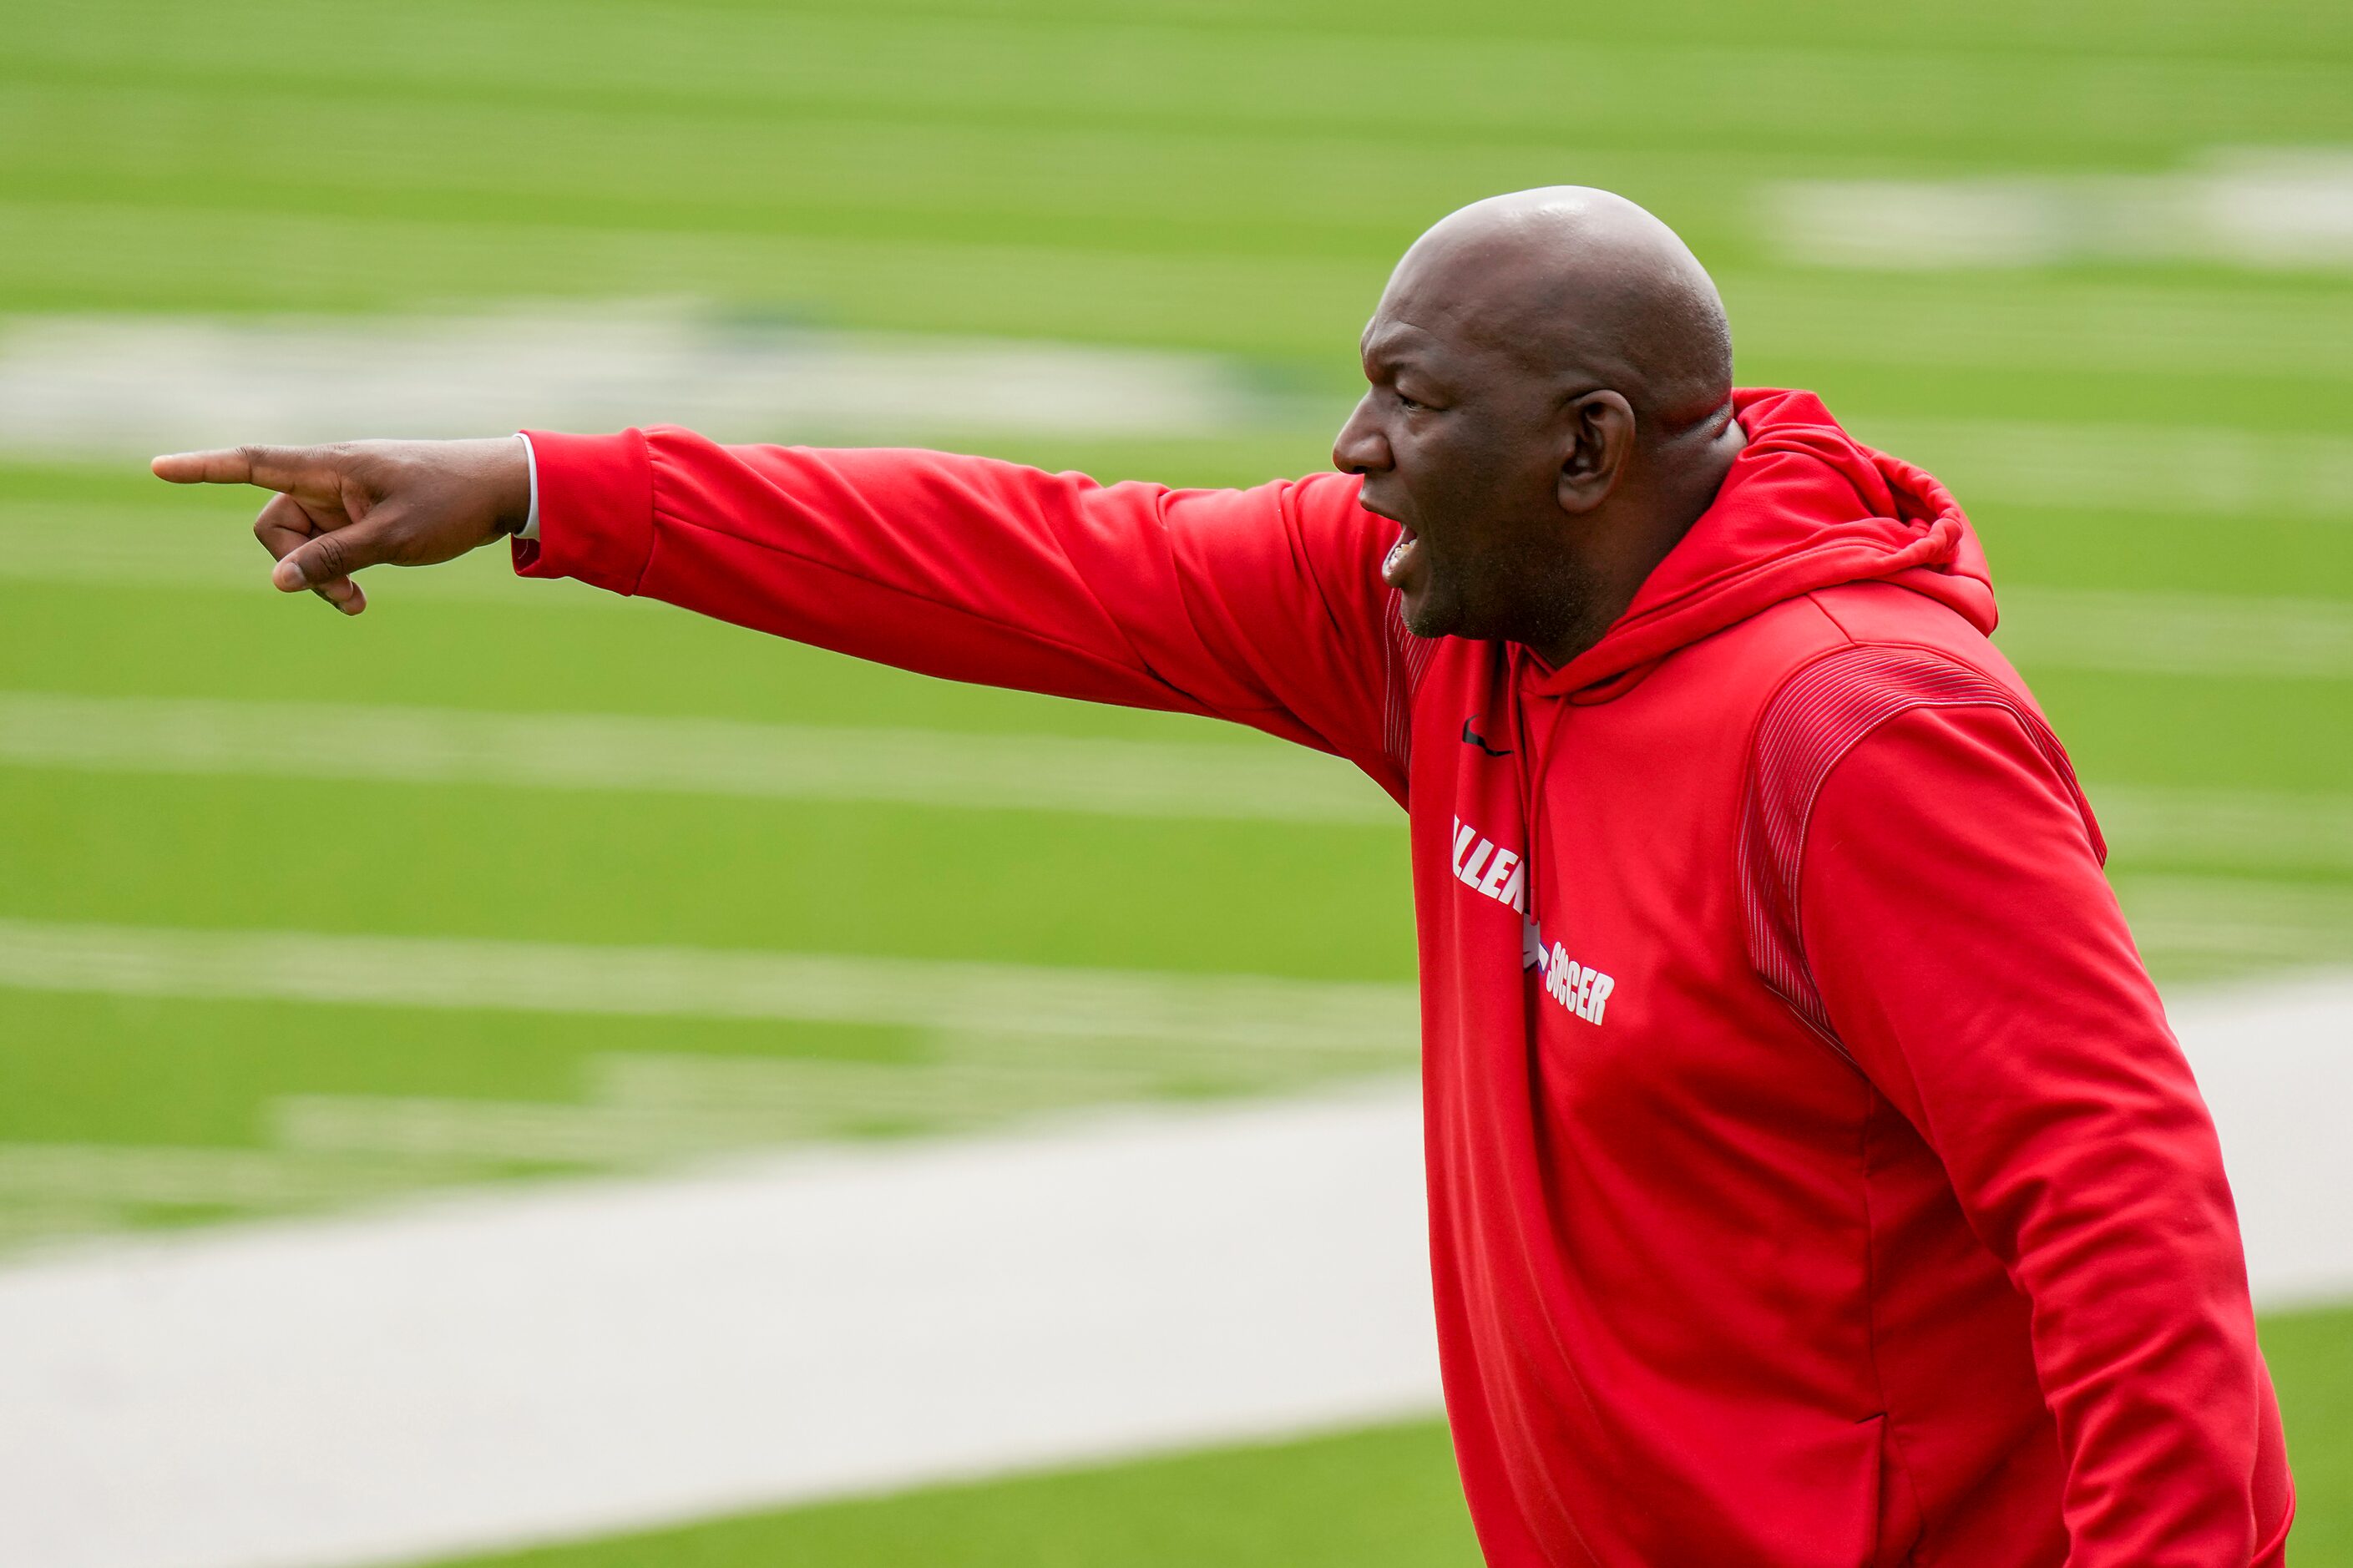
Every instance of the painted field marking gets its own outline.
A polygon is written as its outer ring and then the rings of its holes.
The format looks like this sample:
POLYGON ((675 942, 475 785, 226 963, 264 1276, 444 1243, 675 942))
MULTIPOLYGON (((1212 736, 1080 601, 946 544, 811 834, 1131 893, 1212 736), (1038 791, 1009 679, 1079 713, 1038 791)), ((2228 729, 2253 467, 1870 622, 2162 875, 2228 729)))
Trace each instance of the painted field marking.
POLYGON ((634 1166, 727 1149, 853 1138, 880 1132, 930 1135, 1043 1121, 1086 1107, 1227 1099, 1299 1091, 1337 1079, 1411 1073, 1418 1058, 1409 1047, 1373 1042, 1353 1049, 1309 1040, 1297 1049, 1261 1042, 1245 1047, 1185 1040, 1116 1039, 943 1031, 928 1035, 918 1056, 888 1061, 697 1056, 680 1053, 608 1053, 586 1060, 581 1102, 312 1093, 278 1097, 267 1109, 269 1134, 295 1155, 385 1160, 634 1166))
POLYGON ((0 987, 79 994, 677 1017, 869 1026, 913 1032, 885 1060, 787 1055, 746 1060, 649 1053, 589 1057, 578 1098, 544 1100, 319 1093, 282 1095, 258 1108, 269 1148, 0 1143, 0 1241, 23 1242, 69 1230, 118 1229, 139 1213, 311 1210, 528 1168, 640 1168, 731 1149, 947 1132, 1044 1121, 1110 1105, 1261 1096, 1411 1070, 1418 1059, 1418 1005, 1411 986, 828 955, 68 925, 0 920, 0 987))
MULTIPOLYGON (((1402 820, 1393 804, 1346 763, 1307 749, 1256 741, 1207 744, 977 732, 786 725, 716 720, 485 712, 430 708, 79 696, 0 691, 0 764, 142 773, 243 775, 832 800, 1155 817, 1391 826, 1402 820)), ((2353 869, 2353 795, 2094 783, 2091 795, 2116 853, 2229 867, 2353 869)))
MULTIPOLYGON (((58 993, 607 1016, 719 1018, 899 1026, 990 1043, 1130 1040, 1218 1052, 1330 1053, 1341 1059, 1414 1051, 1419 1038, 1416 992, 1410 984, 1042 966, 859 955, 52 922, 0 918, 0 987, 58 993)), ((2343 956, 2353 933, 2353 889, 2224 878, 2122 876, 2117 884, 2145 944, 2222 954, 2274 951, 2282 964, 2343 956)), ((999 1058, 1011 1079, 1039 1066, 999 1058)), ((1071 1070, 1067 1056, 1048 1070, 1071 1070)))
MULTIPOLYGON (((0 986, 71 993, 659 1016, 707 1016, 890 1026, 915 1033, 885 1059, 792 1055, 744 1059, 663 1053, 612 1053, 586 1058, 577 1096, 524 1101, 444 1096, 298 1093, 260 1107, 265 1150, 19 1144, 0 1147, 0 1221, 27 1236, 55 1231, 76 1213, 111 1226, 140 1208, 204 1206, 256 1212, 317 1208, 531 1167, 636 1169, 730 1149, 1045 1123, 1089 1107, 1301 1092, 1320 1084, 1409 1071, 1418 1058, 1416 997, 1407 985, 1069 970, 916 960, 253 931, 210 931, 0 921, 0 986)), ((2142 950, 2210 973, 2353 960, 2353 890, 2213 878, 2122 877, 2118 881, 2142 950)))
POLYGON ((700 719, 471 712, 459 710, 219 700, 90 698, 0 691, 0 762, 95 770, 513 785, 1080 812, 1108 815, 1392 825, 1402 820, 1398 806, 1349 764, 1304 748, 1271 742, 1191 743, 894 729, 805 727, 700 719))
POLYGON ((354 1202, 422 1185, 433 1174, 412 1159, 353 1159, 340 1151, 332 1157, 269 1149, 48 1143, 0 1142, 0 1201, 8 1212, 39 1209, 43 1205, 100 1205, 110 1212, 131 1205, 186 1206, 265 1210, 354 1202))
POLYGON ((464 314, 239 319, 47 315, 0 318, 0 447, 42 456, 132 457, 256 439, 297 445, 368 435, 425 437, 507 432, 519 427, 605 430, 653 423, 682 424, 723 441, 911 439, 924 434, 1183 437, 1245 433, 1262 426, 1278 404, 1235 361, 1203 353, 788 327, 642 304, 464 314))
POLYGON ((2085 258, 2183 259, 2263 268, 2353 268, 2353 152, 2316 149, 2217 149, 2187 171, 2156 174, 2010 175, 1939 180, 1804 181, 1767 186, 1767 211, 1782 251, 1803 262, 1865 268, 2032 268, 2085 258))
POLYGON ((1092 1038, 1199 1041, 1213 1047, 1342 1051, 1414 1047, 1419 1024, 1410 985, 841 955, 259 931, 203 931, 0 920, 0 986, 73 993, 579 1014, 846 1023, 1092 1038))
POLYGON ((704 1056, 670 1052, 604 1053, 584 1058, 578 1099, 529 1100, 311 1092, 276 1096, 260 1109, 267 1148, 0 1142, 0 1244, 126 1228, 136 1215, 306 1212, 377 1200, 393 1194, 534 1171, 633 1170, 736 1150, 1047 1125, 1112 1105, 1205 1103, 1308 1090, 1348 1079, 1393 1078, 1414 1069, 1414 1051, 1390 1041, 1351 1049, 1306 1037, 1302 1047, 964 1031, 923 1031, 908 1054, 885 1059, 704 1056))
MULTIPOLYGON (((227 590, 269 595, 269 558, 249 532, 250 517, 224 512, 217 504, 192 503, 186 513, 170 505, 136 506, 83 500, 37 500, 0 498, 0 581, 227 590)), ((379 583, 421 598, 606 610, 642 603, 568 580, 528 580, 516 577, 500 552, 487 551, 438 567, 400 571, 394 579, 376 574, 379 583)))

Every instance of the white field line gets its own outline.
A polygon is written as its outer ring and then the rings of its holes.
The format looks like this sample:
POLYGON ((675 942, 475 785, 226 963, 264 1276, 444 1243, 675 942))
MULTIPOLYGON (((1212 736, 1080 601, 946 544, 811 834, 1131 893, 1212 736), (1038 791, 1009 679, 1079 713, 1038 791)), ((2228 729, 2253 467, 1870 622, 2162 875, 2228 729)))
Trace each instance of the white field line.
MULTIPOLYGON (((2020 586, 1999 589, 2003 621, 1996 640, 2022 664, 2149 674, 2353 679, 2353 605, 2335 600, 2020 586)), ((60 584, 237 589, 267 595, 266 559, 238 527, 211 516, 161 529, 153 513, 112 508, 0 502, 0 580, 60 584)), ((508 605, 614 610, 638 603, 571 583, 523 582, 487 552, 449 566, 376 574, 376 600, 481 601, 508 605)), ((2128 448, 2115 466, 2116 489, 2105 479, 2073 492, 2075 502, 2090 503, 2096 494, 2160 508, 2172 503, 2130 490, 2158 483, 2128 448)), ((2353 517, 2353 442, 2346 442, 2344 479, 2323 483, 2316 462, 2306 495, 2340 494, 2353 517)), ((2149 434, 2150 444, 2174 442, 2171 433, 2149 434)), ((1982 453, 1993 473, 1999 460, 1982 453)))
MULTIPOLYGON (((0 221, 20 276, 54 276, 64 265, 112 267, 123 279, 142 279, 166 232, 185 244, 196 277, 214 266, 226 287, 251 293, 252 258, 272 255, 294 286, 348 259, 364 272, 386 246, 417 258, 432 277, 413 285, 422 298, 461 299, 484 268, 507 271, 517 253, 544 258, 548 275, 624 289, 678 275, 681 242, 719 292, 757 296, 788 277, 812 295, 874 296, 880 273, 882 297, 914 298, 952 276, 960 285, 1035 301, 1040 277, 1084 296, 1145 290, 1164 303, 1145 321, 1216 312, 1239 290, 1295 301, 1303 318, 1365 288, 1358 264, 1290 258, 1130 258, 1006 246, 910 246, 384 220, 367 225, 341 215, 287 220, 245 212, 160 214, 153 205, 0 201, 0 221)), ((2293 376, 2337 381, 2353 377, 2353 314, 2339 289, 2146 283, 2040 275, 2023 289, 2012 278, 1882 273, 1858 287, 1856 276, 1777 270, 1719 274, 1745 363, 1817 364, 1824 358, 1916 370, 1949 366, 2293 376)), ((1354 327, 1335 317, 1317 350, 1336 346, 1354 327)), ((1756 57, 1740 51, 1741 89, 1756 90, 1756 57)), ((1053 319, 1043 305, 1016 308, 1033 323, 1053 319)))
POLYGON ((2246 149, 2212 153, 2194 170, 2162 174, 1984 177, 1968 179, 1796 182, 1767 187, 1767 213, 1782 249, 1800 261, 1856 268, 1919 268, 2044 266, 2081 258, 2187 259, 2255 267, 2353 267, 2353 151, 2246 149))
POLYGON ((1395 1043, 1350 1050, 1309 1039, 1304 1047, 944 1030, 923 1037, 910 1058, 879 1060, 605 1053, 584 1063, 585 1101, 521 1101, 440 1097, 303 1094, 278 1097, 267 1105, 265 1129, 277 1146, 263 1149, 75 1144, 0 1143, 0 1242, 122 1228, 131 1214, 199 1208, 268 1213, 343 1205, 532 1164, 628 1169, 737 1149, 957 1131, 1015 1124, 1039 1126, 1105 1107, 1293 1092, 1342 1079, 1409 1074, 1414 1052, 1395 1043))
MULTIPOLYGON (((1132 1037, 1105 1044, 1071 1036, 1009 1036, 947 1031, 947 1050, 914 1062, 718 1058, 662 1055, 602 1057, 591 1061, 588 1104, 356 1095, 299 1095, 273 1102, 270 1127, 282 1146, 321 1157, 631 1164, 719 1148, 843 1136, 881 1129, 935 1132, 1001 1123, 1090 1104, 1156 1100, 1210 1081, 1227 1094, 1295 1089, 1320 1079, 1408 1068, 1414 1058, 1402 1041, 1369 1041, 1356 1050, 1305 1037, 1286 1048, 1262 1039, 1245 1047, 1132 1037)), ((2163 958, 2201 960, 2227 970, 2353 962, 2353 889, 2214 878, 2125 876, 2118 880, 2140 949, 2163 958)))
POLYGON ((900 1086, 919 1075, 936 1079, 958 1100, 1018 1108, 1055 1096, 1064 1102, 1143 1093, 1165 1085, 1290 1084, 1335 1074, 1411 1069, 1418 1059, 1413 1049, 1385 1040, 1352 1052, 1318 1040, 1301 1049, 1271 1048, 1261 1043, 1215 1045, 1194 1039, 1124 1038, 1111 1045, 1081 1037, 951 1030, 926 1036, 920 1056, 879 1061, 623 1052, 599 1054, 587 1062, 586 1090, 597 1104, 673 1110, 776 1109, 817 1102, 853 1109, 874 1103, 915 1112, 926 1107, 920 1098, 870 1097, 869 1084, 884 1075, 900 1086))
POLYGON ((733 321, 672 306, 629 305, 448 316, 297 318, 271 321, 164 317, 26 316, 0 319, 0 447, 35 454, 125 457, 255 440, 300 445, 371 436, 480 435, 527 427, 602 430, 654 423, 682 424, 722 440, 913 440, 937 435, 1187 436, 1242 434, 1261 426, 1276 406, 1235 362, 1208 354, 960 338, 810 330, 733 321))
MULTIPOLYGON (((87 1246, 0 1273, 0 1560, 62 1568, 339 1568, 621 1530, 780 1502, 1355 1421, 1436 1406, 1416 1104, 1409 1090, 1385 1089, 1316 1100, 1125 1117, 1049 1133, 761 1159, 700 1173, 467 1194, 362 1217, 276 1222, 87 1246)), ((2353 1150, 2337 1125, 2353 1091, 2353 975, 2177 997, 2172 1014, 2222 1132, 2259 1300, 2274 1305, 2353 1292, 2353 1150)))
MULTIPOLYGON (((431 784, 451 783, 1066 811, 1136 816, 1350 824, 1394 824, 1396 808, 1344 763, 1302 748, 802 726, 607 715, 537 715, 349 705, 82 697, 0 691, 0 763, 115 772, 280 776, 431 784)), ((2231 867, 2353 868, 2353 795, 2314 793, 2208 790, 2100 783, 2092 795, 2116 854, 2231 867)))
MULTIPOLYGON (((280 1099, 270 1108, 271 1134, 291 1149, 311 1156, 380 1155, 451 1163, 628 1167, 729 1149, 844 1140, 843 1124, 860 1120, 878 1123, 895 1116, 922 1125, 908 1130, 934 1134, 1007 1121, 1040 1107, 955 1104, 944 1091, 930 1092, 923 1079, 911 1073, 909 1085, 895 1085, 871 1110, 822 1102, 734 1110, 358 1095, 291 1096, 280 1099)), ((429 1178, 421 1171, 404 1185, 423 1185, 429 1178)), ((305 1199, 253 1207, 295 1207, 305 1199)))
MULTIPOLYGON (((1416 1057, 1415 1006, 1409 988, 1218 976, 1146 975, 902 960, 259 932, 223 932, 0 921, 0 984, 55 991, 562 1012, 744 1017, 896 1026, 923 1031, 911 1056, 885 1060, 608 1055, 589 1060, 583 1100, 508 1101, 442 1097, 301 1094, 273 1100, 267 1120, 277 1151, 18 1146, 0 1152, 0 1203, 211 1204, 263 1210, 343 1202, 517 1163, 636 1166, 722 1149, 894 1133, 934 1133, 1029 1121, 1109 1103, 1291 1091, 1335 1079, 1409 1069, 1416 1057)), ((2222 879, 2126 877, 2118 882, 2143 951, 2234 970, 2353 959, 2353 890, 2222 879)))
POLYGON ((1415 1059, 1409 1050, 1214 1049, 1181 1043, 1042 1039, 1007 1060, 1003 1037, 987 1037, 982 1053, 899 1062, 614 1054, 588 1061, 588 1104, 414 1097, 312 1094, 280 1098, 269 1106, 270 1131, 282 1146, 307 1153, 507 1163, 533 1162, 631 1164, 738 1147, 842 1138, 874 1131, 936 1133, 1026 1121, 1083 1107, 1198 1098, 1206 1082, 1226 1096, 1300 1089, 1322 1079, 1411 1071, 1415 1059))
POLYGON ((51 1204, 91 1205, 94 1212, 129 1206, 216 1206, 236 1209, 274 1209, 349 1202, 415 1187, 438 1173, 409 1160, 368 1160, 266 1150, 82 1144, 29 1144, 0 1142, 0 1202, 8 1212, 51 1204))
POLYGON ((1199 1041, 1208 1046, 1349 1053, 1415 1047, 1419 1018, 1411 986, 1373 983, 1324 983, 1222 974, 1198 975, 853 956, 253 931, 208 931, 0 920, 0 985, 37 991, 195 998, 255 998, 329 1004, 881 1025, 940 1030, 976 1029, 1108 1040, 1199 1041))
MULTIPOLYGON (((161 506, 138 507, 70 500, 0 500, 0 580, 76 584, 229 589, 268 594, 269 560, 249 531, 249 520, 167 496, 161 506)), ((573 582, 521 579, 512 573, 503 552, 486 550, 441 567, 375 573, 378 591, 433 601, 485 601, 503 605, 613 609, 640 602, 573 582)))
POLYGON ((1320 753, 1273 742, 1210 744, 860 728, 813 728, 696 719, 481 713, 449 710, 186 700, 86 698, 0 691, 0 762, 98 770, 509 785, 1066 811, 1129 816, 1387 824, 1401 820, 1395 804, 1349 765, 1320 753))
POLYGON ((103 1203, 74 1198, 21 1198, 10 1194, 0 1206, 0 1253, 69 1237, 83 1237, 121 1228, 121 1211, 103 1203))

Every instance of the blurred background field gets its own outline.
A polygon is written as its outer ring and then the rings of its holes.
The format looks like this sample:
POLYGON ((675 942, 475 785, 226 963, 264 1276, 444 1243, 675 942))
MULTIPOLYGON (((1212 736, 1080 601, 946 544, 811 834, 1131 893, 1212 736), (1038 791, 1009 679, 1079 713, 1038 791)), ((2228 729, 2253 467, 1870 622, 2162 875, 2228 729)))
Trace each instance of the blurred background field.
MULTIPOLYGON (((1410 928, 1403 831, 1369 786, 1214 725, 923 682, 569 586, 512 584, 491 560, 377 582, 361 622, 268 592, 245 495, 165 493, 138 457, 214 438, 308 438, 348 406, 423 436, 692 415, 731 437, 953 445, 1111 478, 1232 485, 1320 468, 1356 379, 1354 340, 1398 251, 1439 214, 1491 192, 1558 181, 1612 186, 1675 224, 1723 283, 1746 383, 1814 387, 1857 433, 1938 470, 1984 532, 2016 658, 2067 741, 2110 830, 2117 889, 2168 991, 2353 961, 2353 12, 2330 0, 2073 5, 1669 1, 1636 8, 1031 0, 776 5, 588 3, 16 6, 0 64, 0 1244, 26 1258, 89 1236, 366 1205, 424 1189, 658 1170, 730 1148, 944 1135, 1104 1105, 1237 1099, 1409 1071, 1410 928), (638 987, 628 1006, 517 1000, 470 969, 521 942, 638 987), (821 971, 850 1002, 713 1010, 712 953, 821 971), (367 994, 392 959, 351 939, 430 941, 451 977, 431 1007, 367 994), (1088 998, 1052 1018, 1001 999, 1025 984, 1088 998), (860 389, 833 403, 789 393, 815 363, 860 389), (1000 998, 967 1015, 888 999, 931 991, 1000 998)), ((1471 1560, 1442 1433, 1432 1423, 810 1509, 545 1550, 533 1563, 1433 1563, 1471 1560)), ((2297 1562, 2353 1563, 2353 1313, 2300 1305, 2265 1321, 2303 1494, 2297 1562)))

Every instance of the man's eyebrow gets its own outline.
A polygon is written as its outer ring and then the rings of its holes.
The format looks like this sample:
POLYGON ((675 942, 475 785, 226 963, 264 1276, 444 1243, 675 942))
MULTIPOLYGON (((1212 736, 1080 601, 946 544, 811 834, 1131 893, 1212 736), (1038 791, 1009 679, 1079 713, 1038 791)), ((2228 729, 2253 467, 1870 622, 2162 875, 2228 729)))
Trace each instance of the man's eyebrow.
POLYGON ((1442 391, 1451 386, 1449 378, 1432 366, 1426 354, 1409 348, 1392 349, 1372 362, 1370 367, 1377 371, 1382 378, 1392 383, 1409 376, 1425 390, 1442 391))
POLYGON ((1360 356, 1368 369, 1377 369, 1388 374, 1419 368, 1420 359, 1411 345, 1399 343, 1394 332, 1378 337, 1368 333, 1360 344, 1360 356))

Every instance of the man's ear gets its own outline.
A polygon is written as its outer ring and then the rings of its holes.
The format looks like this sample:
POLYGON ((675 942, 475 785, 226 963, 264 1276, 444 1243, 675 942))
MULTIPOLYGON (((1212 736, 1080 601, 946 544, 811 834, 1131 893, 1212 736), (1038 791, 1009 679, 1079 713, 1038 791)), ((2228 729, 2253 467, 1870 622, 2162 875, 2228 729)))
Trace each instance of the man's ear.
POLYGON ((1587 393, 1567 403, 1563 414, 1567 441, 1556 483, 1557 503, 1569 513, 1583 514, 1597 508, 1609 496, 1631 458, 1636 434, 1635 416, 1628 400, 1619 393, 1605 389, 1587 393))

